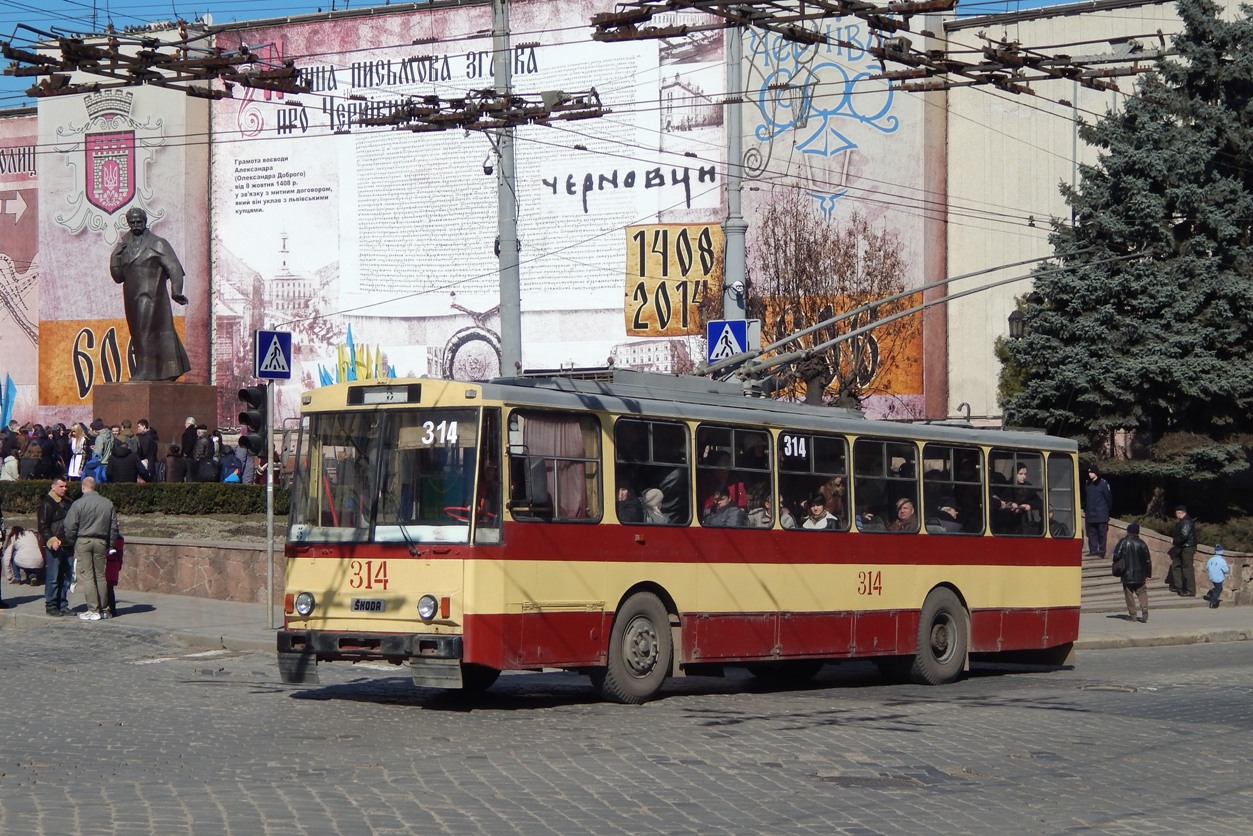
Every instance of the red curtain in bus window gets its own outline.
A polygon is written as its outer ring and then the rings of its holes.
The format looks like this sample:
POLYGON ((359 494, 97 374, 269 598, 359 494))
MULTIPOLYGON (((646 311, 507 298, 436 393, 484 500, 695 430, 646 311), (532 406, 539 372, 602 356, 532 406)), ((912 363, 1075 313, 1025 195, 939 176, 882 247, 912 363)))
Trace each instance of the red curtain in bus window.
POLYGON ((553 499, 554 514, 555 518, 576 519, 586 518, 585 486, 586 482, 586 466, 584 461, 568 461, 586 458, 581 422, 579 418, 536 414, 528 414, 524 429, 524 442, 532 459, 543 459, 546 485, 549 494, 553 499))

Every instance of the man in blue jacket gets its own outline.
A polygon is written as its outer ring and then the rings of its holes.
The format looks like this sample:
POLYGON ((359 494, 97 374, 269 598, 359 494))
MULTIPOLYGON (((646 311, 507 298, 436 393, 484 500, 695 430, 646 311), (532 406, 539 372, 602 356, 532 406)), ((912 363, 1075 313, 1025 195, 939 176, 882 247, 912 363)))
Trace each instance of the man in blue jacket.
POLYGON ((1112 496, 1110 487, 1107 481, 1101 477, 1095 466, 1090 466, 1087 471, 1087 481, 1084 487, 1085 509, 1085 525, 1088 541, 1088 556, 1106 557, 1108 527, 1112 505, 1112 496))

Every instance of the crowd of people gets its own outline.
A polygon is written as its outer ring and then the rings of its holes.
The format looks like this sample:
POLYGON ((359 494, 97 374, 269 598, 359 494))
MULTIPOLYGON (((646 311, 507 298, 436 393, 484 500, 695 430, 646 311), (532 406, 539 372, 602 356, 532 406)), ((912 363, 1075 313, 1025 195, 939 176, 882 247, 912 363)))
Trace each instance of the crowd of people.
POLYGON ((87 608, 76 615, 85 622, 106 619, 116 614, 114 591, 121 565, 124 544, 112 503, 95 490, 99 483, 207 482, 264 483, 266 462, 241 448, 228 446, 220 433, 188 416, 181 439, 167 445, 162 457, 159 435, 147 419, 107 424, 99 417, 90 424, 21 425, 15 420, 0 428, 0 481, 27 479, 52 480, 49 492, 40 500, 35 531, 16 525, 6 533, 0 512, 0 560, 0 608, 5 608, 2 584, 43 586, 48 616, 71 616, 70 595, 81 585, 87 608), (81 482, 81 497, 72 503, 65 498, 69 481, 81 482))
POLYGON ((182 438, 165 445, 165 456, 161 455, 162 442, 147 419, 107 424, 97 417, 90 426, 80 422, 70 426, 60 423, 47 427, 39 423, 19 425, 15 419, 0 429, 0 480, 64 478, 73 482, 90 475, 97 482, 191 482, 264 483, 265 461, 240 447, 229 447, 220 431, 209 432, 208 426, 188 416, 182 438))

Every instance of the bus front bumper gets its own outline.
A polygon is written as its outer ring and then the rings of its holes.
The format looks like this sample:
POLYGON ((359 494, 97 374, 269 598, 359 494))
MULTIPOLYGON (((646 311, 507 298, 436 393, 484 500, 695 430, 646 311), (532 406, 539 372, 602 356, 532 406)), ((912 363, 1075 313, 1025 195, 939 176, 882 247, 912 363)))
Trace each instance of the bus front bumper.
POLYGON ((396 664, 408 663, 412 667, 414 684, 435 687, 461 687, 460 661, 463 657, 463 641, 460 635, 436 634, 396 634, 282 630, 277 633, 277 646, 280 675, 283 684, 318 684, 317 663, 321 661, 384 661, 396 664))

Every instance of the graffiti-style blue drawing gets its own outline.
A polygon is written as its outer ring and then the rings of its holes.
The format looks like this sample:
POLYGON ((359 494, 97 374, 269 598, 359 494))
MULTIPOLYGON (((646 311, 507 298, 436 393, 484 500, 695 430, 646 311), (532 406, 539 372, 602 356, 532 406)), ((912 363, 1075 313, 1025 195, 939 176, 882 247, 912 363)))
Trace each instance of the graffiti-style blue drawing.
MULTIPOLYGON (((754 138, 767 147, 750 153, 762 175, 774 154, 774 141, 785 133, 794 135, 790 146, 801 153, 829 159, 861 147, 848 129, 863 126, 891 135, 900 127, 899 119, 891 113, 895 95, 885 83, 877 87, 869 78, 881 69, 861 45, 865 37, 858 26, 843 26, 828 30, 827 35, 844 44, 801 45, 787 41, 780 36, 751 33, 753 81, 748 85, 756 108, 756 123, 752 127, 754 138), (869 106, 874 112, 862 112, 869 106)), ((833 211, 837 199, 848 190, 831 183, 832 188, 810 192, 828 218, 833 211)))

